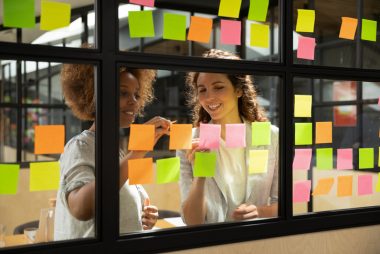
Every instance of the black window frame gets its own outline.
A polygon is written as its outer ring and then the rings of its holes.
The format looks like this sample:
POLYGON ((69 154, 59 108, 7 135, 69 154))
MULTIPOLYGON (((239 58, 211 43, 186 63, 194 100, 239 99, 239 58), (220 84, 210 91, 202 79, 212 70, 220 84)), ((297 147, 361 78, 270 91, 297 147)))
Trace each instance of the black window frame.
MULTIPOLYGON (((358 80, 363 81, 380 80, 380 72, 376 70, 334 67, 312 66, 293 64, 292 34, 293 28, 293 1, 280 0, 280 37, 283 42, 280 46, 281 61, 277 63, 267 63, 248 61, 234 61, 130 52, 119 52, 118 17, 117 13, 119 0, 96 0, 95 6, 98 31, 96 39, 98 47, 94 49, 61 48, 39 45, 19 44, 0 42, 0 59, 57 62, 70 62, 91 63, 97 65, 96 80, 97 103, 96 162, 97 169, 96 178, 97 189, 96 216, 96 239, 81 239, 70 241, 54 242, 0 249, 0 253, 67 253, 71 251, 86 253, 126 253, 161 252, 283 236, 346 228, 380 224, 380 206, 322 212, 293 216, 292 192, 293 180, 292 166, 293 150, 287 147, 293 147, 294 132, 293 119, 293 77, 313 77, 346 80, 358 80), (145 67, 161 69, 216 71, 256 73, 278 76, 282 78, 282 89, 280 95, 280 150, 279 217, 274 219, 258 221, 207 225, 196 227, 178 228, 148 233, 119 236, 118 205, 118 173, 109 169, 119 167, 118 150, 118 128, 116 124, 118 120, 118 67, 121 63, 133 67, 145 67)), ((156 4, 160 8, 158 0, 156 4)))

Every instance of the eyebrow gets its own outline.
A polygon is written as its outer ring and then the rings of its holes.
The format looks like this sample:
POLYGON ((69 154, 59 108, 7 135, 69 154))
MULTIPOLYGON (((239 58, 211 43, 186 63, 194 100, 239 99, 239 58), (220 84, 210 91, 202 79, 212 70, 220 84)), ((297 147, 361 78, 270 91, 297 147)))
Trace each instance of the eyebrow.
MULTIPOLYGON (((220 83, 224 84, 224 82, 222 81, 216 81, 212 83, 211 84, 211 85, 215 85, 220 83)), ((197 87, 204 87, 206 86, 202 84, 198 84, 197 87)))

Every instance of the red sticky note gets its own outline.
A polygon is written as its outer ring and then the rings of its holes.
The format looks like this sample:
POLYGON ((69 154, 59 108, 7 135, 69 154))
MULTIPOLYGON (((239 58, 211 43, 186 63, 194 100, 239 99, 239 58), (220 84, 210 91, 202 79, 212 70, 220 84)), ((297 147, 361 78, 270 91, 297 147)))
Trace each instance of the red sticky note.
POLYGON ((358 178, 358 195, 366 195, 373 194, 373 185, 372 176, 371 174, 367 174, 365 175, 359 175, 358 178))
POLYGON ((236 45, 241 45, 241 21, 230 20, 226 20, 222 19, 221 22, 221 44, 236 45))
POLYGON ((130 185, 139 184, 149 184, 153 183, 154 178, 153 177, 153 159, 151 158, 144 158, 142 159, 132 159, 128 160, 128 173, 129 183, 130 185))
POLYGON ((246 145, 246 131, 245 124, 226 124, 226 147, 234 148, 245 147, 246 145))
POLYGON ((203 43, 207 43, 210 41, 212 29, 212 19, 208 18, 193 16, 192 15, 191 19, 189 31, 188 36, 188 40, 195 41, 203 43))
POLYGON ((312 150, 311 148, 309 149, 295 149, 295 153, 293 163, 293 170, 309 170, 312 157, 312 150))
POLYGON ((221 133, 221 126, 218 124, 205 124, 201 123, 200 126, 200 130, 199 139, 200 137, 199 146, 200 148, 209 149, 218 149, 219 147, 219 141, 221 133))
POLYGON ((293 184, 293 201, 294 203, 309 202, 310 200, 311 181, 309 180, 305 180, 307 181, 298 181, 293 184))
POLYGON ((65 125, 35 125, 35 141, 34 154, 59 154, 63 153, 64 149, 65 135, 65 125))
POLYGON ((340 170, 348 170, 353 169, 353 149, 349 148, 347 149, 337 149, 337 169, 340 170))
POLYGON ((150 7, 154 7, 154 2, 156 1, 152 0, 130 0, 129 3, 134 4, 146 6, 150 7))
POLYGON ((316 45, 315 38, 314 38, 299 36, 298 41, 297 58, 301 59, 314 60, 315 52, 315 47, 316 45))

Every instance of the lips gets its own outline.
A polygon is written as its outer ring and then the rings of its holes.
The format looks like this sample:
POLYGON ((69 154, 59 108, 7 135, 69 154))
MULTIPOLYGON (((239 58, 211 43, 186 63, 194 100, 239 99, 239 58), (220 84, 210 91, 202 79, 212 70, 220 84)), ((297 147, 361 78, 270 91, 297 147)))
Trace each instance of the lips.
POLYGON ((207 105, 207 108, 211 111, 215 111, 219 109, 220 108, 222 104, 218 103, 220 104, 211 104, 207 105))

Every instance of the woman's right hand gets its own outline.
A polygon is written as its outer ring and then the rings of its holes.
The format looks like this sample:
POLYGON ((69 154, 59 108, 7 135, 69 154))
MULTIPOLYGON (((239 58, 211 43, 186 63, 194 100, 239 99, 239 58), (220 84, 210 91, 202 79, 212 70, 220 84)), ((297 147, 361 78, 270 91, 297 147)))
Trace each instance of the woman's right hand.
POLYGON ((154 144, 156 144, 159 139, 164 135, 169 135, 170 127, 172 123, 171 121, 162 117, 158 116, 155 117, 144 123, 145 124, 155 125, 155 137, 154 144))
POLYGON ((195 155, 196 152, 205 152, 210 150, 202 148, 199 147, 199 143, 200 139, 199 138, 196 138, 192 139, 192 148, 186 151, 186 157, 191 164, 193 164, 194 163, 195 155))

